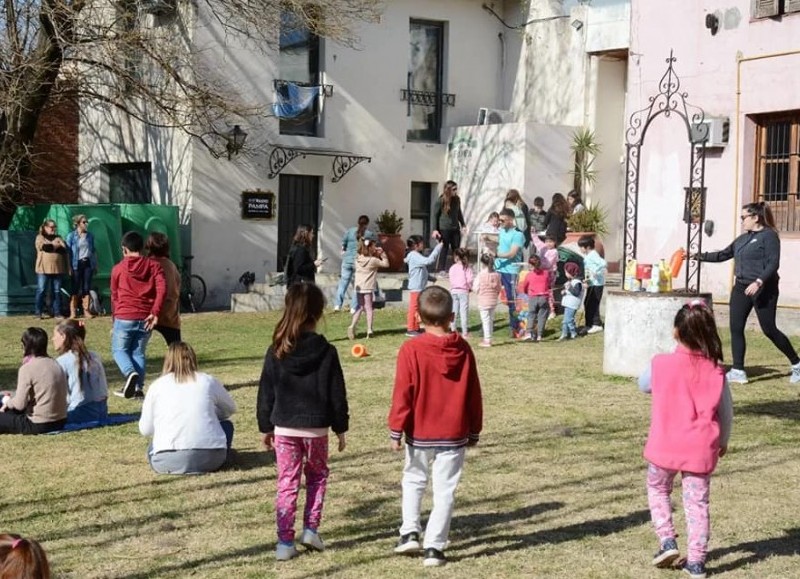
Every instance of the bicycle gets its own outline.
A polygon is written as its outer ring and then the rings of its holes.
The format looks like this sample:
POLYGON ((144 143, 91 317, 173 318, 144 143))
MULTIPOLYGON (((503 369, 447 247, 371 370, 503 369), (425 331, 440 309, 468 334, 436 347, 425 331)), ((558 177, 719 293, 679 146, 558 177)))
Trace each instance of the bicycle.
POLYGON ((181 269, 181 290, 180 294, 182 311, 195 313, 200 310, 206 298, 207 292, 207 287, 203 278, 195 274, 191 274, 191 261, 194 257, 190 255, 184 257, 183 267, 181 269))

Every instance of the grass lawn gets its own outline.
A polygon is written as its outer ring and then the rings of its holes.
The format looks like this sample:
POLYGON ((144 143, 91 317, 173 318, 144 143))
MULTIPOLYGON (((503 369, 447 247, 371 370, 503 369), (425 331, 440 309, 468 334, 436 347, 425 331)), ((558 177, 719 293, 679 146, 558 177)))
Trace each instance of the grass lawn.
MULTIPOLYGON (((344 330, 349 316, 329 313, 322 330, 340 350, 349 394, 352 422, 345 453, 331 453, 331 476, 321 531, 329 550, 279 564, 274 561, 274 458, 260 449, 255 416, 257 381, 277 314, 204 313, 184 318, 184 337, 199 353, 201 369, 222 379, 239 405, 234 443, 238 453, 230 468, 215 474, 193 477, 156 476, 145 460, 146 441, 132 424, 55 436, 1 437, 0 528, 40 539, 48 553, 57 577, 141 579, 155 577, 425 577, 681 577, 678 571, 656 571, 648 565, 657 545, 649 524, 641 452, 648 428, 649 398, 637 392, 634 381, 602 375, 602 335, 589 336, 577 342, 510 343, 505 325, 497 329, 497 347, 476 350, 484 397, 485 425, 480 445, 470 450, 457 499, 446 568, 423 571, 421 559, 398 558, 392 552, 399 523, 402 455, 390 452, 385 424, 393 380, 395 352, 403 340, 404 311, 388 310, 376 312, 376 337, 368 341, 369 358, 351 358, 344 330)), ((760 333, 749 333, 748 357, 750 384, 733 386, 735 417, 730 449, 713 478, 710 571, 732 577, 800 577, 800 402, 788 384, 788 363, 760 333)), ((13 385, 21 355, 19 336, 25 327, 39 323, 28 316, 0 320, 0 385, 13 385)), ((112 389, 122 385, 110 355, 110 322, 107 318, 88 321, 88 344, 104 358, 112 389)), ((149 348, 148 378, 158 375, 165 347, 160 335, 154 335, 149 348)), ((135 412, 138 403, 111 397, 110 412, 135 412)), ((685 530, 680 506, 676 517, 680 546, 685 553, 685 530)))

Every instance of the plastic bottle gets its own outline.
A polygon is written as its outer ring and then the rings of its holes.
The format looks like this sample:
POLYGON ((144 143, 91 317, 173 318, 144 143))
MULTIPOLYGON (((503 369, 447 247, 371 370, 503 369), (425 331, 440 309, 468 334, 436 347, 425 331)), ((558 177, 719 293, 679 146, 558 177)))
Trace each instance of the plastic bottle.
POLYGON ((659 264, 653 264, 651 271, 651 276, 649 280, 647 291, 651 293, 659 293, 660 269, 659 264))
POLYGON ((670 261, 670 272, 672 278, 677 278, 680 274, 682 268, 686 257, 686 251, 682 248, 678 248, 672 255, 670 261))
POLYGON ((637 261, 634 259, 632 259, 627 262, 626 266, 624 284, 623 289, 626 291, 636 291, 636 286, 638 285, 636 282, 637 261))
POLYGON ((666 259, 662 258, 659 263, 659 293, 667 293, 672 291, 672 277, 670 268, 667 265, 666 259))

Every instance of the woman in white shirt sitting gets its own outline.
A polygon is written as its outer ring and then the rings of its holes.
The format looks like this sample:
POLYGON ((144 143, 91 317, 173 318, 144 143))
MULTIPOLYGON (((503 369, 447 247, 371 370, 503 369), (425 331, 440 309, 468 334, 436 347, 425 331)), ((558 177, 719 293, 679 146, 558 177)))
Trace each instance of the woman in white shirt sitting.
POLYGON ((212 376, 197 371, 196 355, 191 346, 183 342, 175 342, 169 346, 165 359, 161 377, 151 384, 144 401, 139 426, 142 435, 154 437, 147 452, 151 467, 159 474, 194 474, 212 472, 219 469, 224 463, 233 438, 233 424, 228 420, 236 410, 235 403, 222 384, 212 376))

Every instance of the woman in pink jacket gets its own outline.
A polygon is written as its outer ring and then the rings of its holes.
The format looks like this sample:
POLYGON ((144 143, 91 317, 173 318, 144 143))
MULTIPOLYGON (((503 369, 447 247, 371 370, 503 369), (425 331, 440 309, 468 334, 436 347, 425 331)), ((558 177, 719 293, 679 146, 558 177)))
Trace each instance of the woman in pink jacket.
POLYGON ((651 515, 660 546, 651 563, 658 568, 671 567, 680 556, 673 524, 670 497, 675 477, 680 471, 688 532, 688 556, 683 569, 693 579, 706 578, 705 563, 710 533, 709 514, 710 475, 715 469, 718 459, 726 454, 732 419, 732 400, 722 365, 722 347, 712 311, 702 300, 694 300, 680 309, 675 317, 673 334, 678 344, 674 353, 655 355, 650 368, 640 377, 639 386, 642 391, 652 393, 651 425, 643 456, 648 460, 647 490, 651 515))

